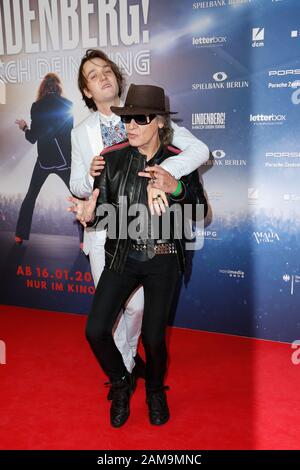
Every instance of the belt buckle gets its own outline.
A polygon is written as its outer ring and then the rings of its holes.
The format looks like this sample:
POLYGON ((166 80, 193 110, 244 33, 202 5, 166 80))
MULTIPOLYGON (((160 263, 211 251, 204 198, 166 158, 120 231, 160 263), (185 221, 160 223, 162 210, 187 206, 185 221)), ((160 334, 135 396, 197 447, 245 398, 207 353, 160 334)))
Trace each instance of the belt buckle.
POLYGON ((154 240, 152 239, 148 240, 147 239, 146 247, 147 255, 149 259, 152 259, 155 255, 155 247, 154 240))

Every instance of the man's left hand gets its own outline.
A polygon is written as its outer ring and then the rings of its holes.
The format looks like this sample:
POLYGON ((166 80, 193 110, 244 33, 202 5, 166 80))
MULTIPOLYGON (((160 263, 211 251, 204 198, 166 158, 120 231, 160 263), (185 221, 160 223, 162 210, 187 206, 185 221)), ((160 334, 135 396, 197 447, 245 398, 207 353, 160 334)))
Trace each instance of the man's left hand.
POLYGON ((165 192, 159 189, 153 188, 151 184, 149 183, 147 187, 148 200, 148 204, 150 211, 151 215, 155 215, 155 213, 160 216, 161 214, 166 212, 166 207, 168 207, 169 206, 166 194, 165 192))
POLYGON ((139 172, 138 175, 144 177, 149 178, 149 182, 147 187, 148 199, 148 203, 151 214, 153 215, 155 214, 160 215, 165 212, 165 208, 168 207, 168 201, 165 193, 171 193, 175 191, 179 182, 167 171, 158 165, 155 165, 150 167, 146 167, 144 172, 139 172))
POLYGON ((158 165, 153 166, 145 168, 144 172, 139 172, 138 175, 144 177, 150 178, 150 183, 153 188, 162 190, 166 193, 171 193, 177 190, 178 181, 168 172, 158 165))

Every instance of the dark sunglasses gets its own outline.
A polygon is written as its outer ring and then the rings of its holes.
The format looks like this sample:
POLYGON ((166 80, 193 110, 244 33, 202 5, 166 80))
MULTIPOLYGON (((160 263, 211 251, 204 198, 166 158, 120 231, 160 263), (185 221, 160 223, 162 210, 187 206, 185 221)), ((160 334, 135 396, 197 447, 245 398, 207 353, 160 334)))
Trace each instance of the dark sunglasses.
POLYGON ((146 125, 150 123, 156 116, 155 114, 146 115, 142 114, 138 115, 139 114, 135 115, 126 115, 120 116, 122 122, 128 124, 130 123, 132 119, 139 125, 146 125))

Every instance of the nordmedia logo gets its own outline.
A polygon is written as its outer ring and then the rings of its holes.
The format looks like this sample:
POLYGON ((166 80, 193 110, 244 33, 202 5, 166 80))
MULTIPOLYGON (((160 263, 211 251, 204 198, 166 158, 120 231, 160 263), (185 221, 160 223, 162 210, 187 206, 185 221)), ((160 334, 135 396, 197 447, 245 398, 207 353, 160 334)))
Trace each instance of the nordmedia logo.
POLYGON ((230 278, 245 278, 245 272, 241 270, 223 269, 219 269, 219 274, 225 275, 230 278))
POLYGON ((2 363, 2 365, 6 364, 6 345, 4 341, 2 340, 0 340, 0 366, 2 363))

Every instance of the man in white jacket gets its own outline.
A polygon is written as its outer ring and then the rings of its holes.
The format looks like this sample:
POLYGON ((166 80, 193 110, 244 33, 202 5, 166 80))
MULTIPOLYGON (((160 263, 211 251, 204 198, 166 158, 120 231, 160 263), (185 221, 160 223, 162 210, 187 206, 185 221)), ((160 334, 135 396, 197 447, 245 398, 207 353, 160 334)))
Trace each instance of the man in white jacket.
MULTIPOLYGON (((122 105, 120 98, 124 88, 124 78, 118 66, 108 58, 106 54, 99 50, 88 50, 83 58, 79 69, 78 84, 84 100, 88 108, 94 111, 72 131, 72 155, 70 185, 71 193, 80 198, 88 198, 92 195, 94 178, 100 172, 104 165, 104 161, 99 155, 104 148, 126 139, 125 128, 119 116, 112 114, 110 107, 122 105)), ((114 340, 122 355, 126 367, 130 373, 135 365, 135 358, 137 354, 137 346, 141 328, 144 300, 142 286, 128 300, 114 332, 114 340)), ((177 179, 192 172, 208 160, 209 156, 209 151, 206 145, 197 139, 186 129, 172 123, 174 131, 173 144, 184 151, 180 154, 166 160, 161 166, 163 170, 159 176, 163 178, 164 173, 169 172, 177 179)), ((92 228, 85 228, 83 250, 85 254, 89 256, 92 274, 95 285, 97 285, 105 264, 104 247, 106 231, 98 231, 92 228)))

